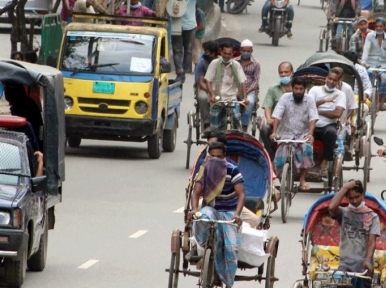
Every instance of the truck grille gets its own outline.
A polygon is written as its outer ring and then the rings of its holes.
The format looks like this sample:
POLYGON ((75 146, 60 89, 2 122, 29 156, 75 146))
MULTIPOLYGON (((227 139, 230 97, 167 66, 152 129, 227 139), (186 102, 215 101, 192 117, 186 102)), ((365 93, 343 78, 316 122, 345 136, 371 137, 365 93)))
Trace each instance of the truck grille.
POLYGON ((94 113, 98 113, 106 115, 107 114, 125 114, 128 110, 130 106, 130 100, 125 100, 105 99, 93 98, 79 97, 78 100, 79 107, 83 112, 94 113))

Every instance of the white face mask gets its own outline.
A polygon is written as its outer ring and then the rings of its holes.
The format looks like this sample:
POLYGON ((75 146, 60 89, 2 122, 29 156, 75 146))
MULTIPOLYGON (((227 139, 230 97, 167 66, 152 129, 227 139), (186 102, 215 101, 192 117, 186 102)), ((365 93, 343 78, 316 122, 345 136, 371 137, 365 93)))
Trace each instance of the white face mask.
POLYGON ((356 211, 361 209, 365 206, 365 202, 363 200, 360 205, 357 206, 359 207, 356 207, 351 204, 348 205, 348 208, 351 210, 356 211))
POLYGON ((324 85, 326 91, 329 93, 334 92, 336 88, 331 88, 327 86, 327 84, 324 85))

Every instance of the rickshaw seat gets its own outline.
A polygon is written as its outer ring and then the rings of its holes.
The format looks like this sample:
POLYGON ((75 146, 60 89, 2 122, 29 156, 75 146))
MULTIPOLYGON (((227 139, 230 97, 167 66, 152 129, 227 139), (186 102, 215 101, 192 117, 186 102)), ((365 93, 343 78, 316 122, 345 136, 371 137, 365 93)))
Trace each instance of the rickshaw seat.
POLYGON ((26 118, 17 116, 1 115, 0 118, 0 127, 7 128, 11 128, 22 127, 26 125, 27 123, 27 122, 26 118))

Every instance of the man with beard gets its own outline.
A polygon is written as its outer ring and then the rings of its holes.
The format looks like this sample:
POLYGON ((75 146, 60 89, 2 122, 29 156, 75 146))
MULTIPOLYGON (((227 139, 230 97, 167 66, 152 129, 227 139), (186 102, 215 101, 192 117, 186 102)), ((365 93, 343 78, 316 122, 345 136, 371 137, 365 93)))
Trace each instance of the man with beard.
POLYGON ((315 139, 322 141, 324 148, 323 160, 320 166, 320 177, 327 177, 327 167, 328 161, 333 161, 334 153, 334 149, 337 137, 337 120, 341 117, 343 112, 346 108, 346 97, 344 93, 336 88, 342 75, 342 69, 332 68, 327 75, 325 85, 321 86, 315 86, 309 90, 309 95, 315 100, 318 111, 319 120, 316 124, 315 132, 314 133, 315 139))
MULTIPOLYGON (((314 166, 313 157, 313 149, 312 145, 314 140, 313 136, 315 125, 318 120, 318 114, 316 104, 313 98, 305 94, 307 83, 305 79, 300 77, 294 77, 291 82, 292 88, 292 92, 286 93, 279 100, 272 115, 274 119, 273 128, 273 132, 270 136, 271 140, 274 140, 275 136, 279 136, 283 139, 299 140, 308 139, 308 142, 303 144, 300 143, 295 146, 294 156, 294 162, 296 169, 299 174, 300 190, 308 190, 310 189, 306 181, 306 174, 308 169, 314 166)), ((276 152, 274 162, 275 170, 278 177, 281 177, 283 168, 288 156, 286 144, 282 142, 279 146, 276 152)))
POLYGON ((196 77, 197 93, 197 97, 200 113, 201 120, 204 126, 204 138, 210 133, 210 115, 209 113, 210 109, 210 105, 208 99, 208 95, 209 91, 206 84, 205 75, 211 61, 218 58, 218 43, 214 41, 204 42, 202 46, 204 51, 201 59, 200 59, 196 68, 196 77))
POLYGON ((357 23, 357 31, 350 37, 349 46, 349 50, 355 52, 358 56, 359 59, 361 59, 363 51, 363 47, 366 39, 367 34, 373 30, 368 29, 368 20, 366 17, 360 16, 362 17, 359 17, 356 23, 357 23))

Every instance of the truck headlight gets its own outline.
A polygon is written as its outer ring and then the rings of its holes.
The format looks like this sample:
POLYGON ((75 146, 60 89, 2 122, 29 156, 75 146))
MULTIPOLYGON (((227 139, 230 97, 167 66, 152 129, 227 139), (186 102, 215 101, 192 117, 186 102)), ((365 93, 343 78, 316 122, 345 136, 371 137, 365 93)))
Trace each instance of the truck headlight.
POLYGON ((145 114, 147 112, 148 108, 148 104, 144 102, 140 101, 135 104, 135 111, 139 114, 145 114))
POLYGON ((68 96, 65 96, 64 98, 65 110, 67 110, 71 109, 74 103, 72 98, 68 96))
POLYGON ((6 225, 10 224, 10 220, 11 218, 10 213, 6 212, 4 212, 0 211, 0 225, 6 225))

